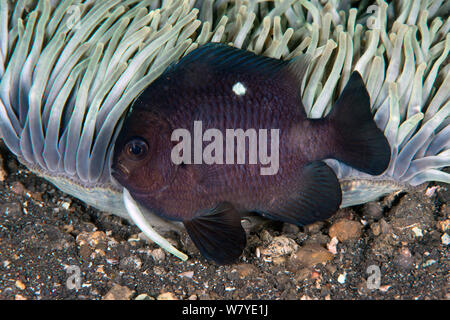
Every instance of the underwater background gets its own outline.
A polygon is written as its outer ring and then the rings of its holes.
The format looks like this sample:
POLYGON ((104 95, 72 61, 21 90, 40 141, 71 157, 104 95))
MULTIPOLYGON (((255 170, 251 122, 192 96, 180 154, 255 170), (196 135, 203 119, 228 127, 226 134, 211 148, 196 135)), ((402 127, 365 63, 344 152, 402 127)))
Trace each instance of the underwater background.
POLYGON ((449 245, 448 170, 442 168, 449 165, 449 62, 450 36, 449 3, 445 1, 261 1, 89 1, 14 1, 0 0, 0 81, 2 145, 0 239, 0 298, 9 299, 98 299, 105 298, 248 299, 431 298, 448 299, 449 245), (390 168, 379 182, 335 162, 334 168, 348 192, 348 205, 329 220, 301 228, 273 222, 256 226, 249 234, 247 247, 238 264, 223 267, 206 262, 187 238, 170 231, 163 235, 177 247, 189 253, 190 259, 184 263, 143 239, 139 229, 117 216, 123 212, 118 189, 109 181, 108 156, 111 143, 102 133, 112 140, 120 126, 121 117, 138 93, 171 63, 200 44, 218 40, 268 56, 287 59, 305 51, 316 56, 304 89, 307 94, 306 107, 311 118, 326 114, 354 68, 361 72, 371 94, 375 118, 395 149, 390 168), (370 270, 380 270, 380 282, 371 283, 370 270), (67 283, 74 271, 79 271, 80 282, 67 283), (67 135, 78 130, 74 140, 79 147, 74 149, 67 135), (59 28, 58 17, 69 26, 67 30, 59 28), (116 105, 115 117, 107 117, 116 105), (443 181, 426 186, 423 182, 443 181), (41 72, 26 71, 38 67, 41 72))

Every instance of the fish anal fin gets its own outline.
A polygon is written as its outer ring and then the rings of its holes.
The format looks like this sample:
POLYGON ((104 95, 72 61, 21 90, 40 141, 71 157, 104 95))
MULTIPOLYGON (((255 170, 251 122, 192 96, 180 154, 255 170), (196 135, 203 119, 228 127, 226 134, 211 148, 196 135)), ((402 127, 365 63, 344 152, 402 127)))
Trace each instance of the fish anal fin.
POLYGON ((227 202, 221 202, 213 209, 208 212, 193 219, 184 221, 184 225, 189 235, 196 246, 205 258, 210 259, 219 264, 229 264, 235 262, 242 253, 246 243, 246 234, 241 224, 241 216, 233 206, 227 202))

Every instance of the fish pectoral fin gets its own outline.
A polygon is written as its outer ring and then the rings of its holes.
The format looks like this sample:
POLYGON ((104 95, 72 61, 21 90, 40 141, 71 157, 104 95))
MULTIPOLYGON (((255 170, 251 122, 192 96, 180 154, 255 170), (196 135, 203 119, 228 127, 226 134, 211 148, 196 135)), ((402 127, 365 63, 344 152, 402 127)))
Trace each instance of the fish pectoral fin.
POLYGON ((219 169, 220 165, 207 165, 187 164, 185 170, 189 171, 189 175, 194 181, 198 188, 205 190, 205 193, 207 193, 209 189, 213 188, 219 185, 223 185, 223 182, 225 178, 223 175, 223 171, 219 169))
POLYGON ((184 221, 184 225, 188 233, 192 240, 204 257, 212 260, 219 264, 229 264, 238 259, 246 245, 246 234, 241 224, 241 220, 240 215, 234 207, 229 203, 223 202, 206 214, 188 221, 184 221))
POLYGON ((264 212, 263 215, 273 219, 298 225, 307 225, 317 221, 328 219, 332 215, 338 210, 342 199, 340 184, 335 174, 331 168, 322 161, 315 161, 307 164, 299 178, 300 180, 298 184, 300 186, 296 192, 291 198, 280 201, 271 208, 268 212, 264 212))

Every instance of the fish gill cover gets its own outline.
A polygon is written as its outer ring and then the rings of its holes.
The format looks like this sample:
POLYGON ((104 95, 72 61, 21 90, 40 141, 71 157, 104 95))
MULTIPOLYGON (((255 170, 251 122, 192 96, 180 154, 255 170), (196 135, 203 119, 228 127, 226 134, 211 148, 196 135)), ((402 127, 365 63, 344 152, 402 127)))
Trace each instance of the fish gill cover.
POLYGON ((381 176, 373 177, 334 160, 326 160, 339 179, 343 193, 342 207, 371 201, 385 194, 431 181, 450 182, 450 175, 440 169, 450 164, 449 135, 449 103, 450 67, 447 60, 450 47, 449 3, 444 1, 371 1, 352 9, 352 1, 331 1, 327 2, 299 0, 273 1, 139 1, 135 0, 87 1, 65 0, 14 1, 0 0, 0 130, 4 143, 28 167, 51 181, 63 190, 99 208, 124 216, 125 209, 121 197, 122 190, 111 178, 110 166, 112 149, 124 117, 135 98, 171 64, 203 44, 210 42, 221 42, 262 55, 279 59, 291 59, 303 53, 311 55, 312 60, 301 89, 303 103, 309 118, 319 118, 328 114, 354 70, 362 74, 369 96, 375 122, 388 139, 392 152, 390 166, 381 176))

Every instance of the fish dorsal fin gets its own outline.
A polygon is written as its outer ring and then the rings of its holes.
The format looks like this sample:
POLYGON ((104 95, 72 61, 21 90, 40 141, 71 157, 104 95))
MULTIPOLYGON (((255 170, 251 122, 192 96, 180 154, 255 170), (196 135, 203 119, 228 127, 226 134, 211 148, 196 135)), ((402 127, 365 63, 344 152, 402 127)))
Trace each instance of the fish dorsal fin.
POLYGON ((236 48, 225 44, 217 43, 208 43, 198 48, 187 55, 176 64, 169 68, 166 72, 171 73, 185 72, 187 70, 207 73, 209 69, 218 72, 240 74, 250 74, 256 76, 267 76, 278 81, 282 81, 281 85, 284 85, 283 81, 288 81, 291 86, 294 78, 294 85, 298 90, 300 88, 311 59, 310 55, 304 54, 297 57, 291 60, 286 61, 263 56, 241 49, 236 48))
POLYGON ((177 65, 184 67, 197 64, 202 65, 208 64, 214 67, 214 69, 219 70, 242 73, 246 72, 257 73, 263 73, 274 74, 286 66, 288 62, 259 55, 253 53, 245 50, 236 48, 225 44, 217 43, 208 43, 191 52, 185 57, 181 59, 177 65))
POLYGON ((307 71, 312 59, 310 54, 302 54, 290 60, 289 59, 288 68, 289 72, 294 76, 297 81, 297 84, 299 88, 303 88, 303 82, 305 78, 307 71))

